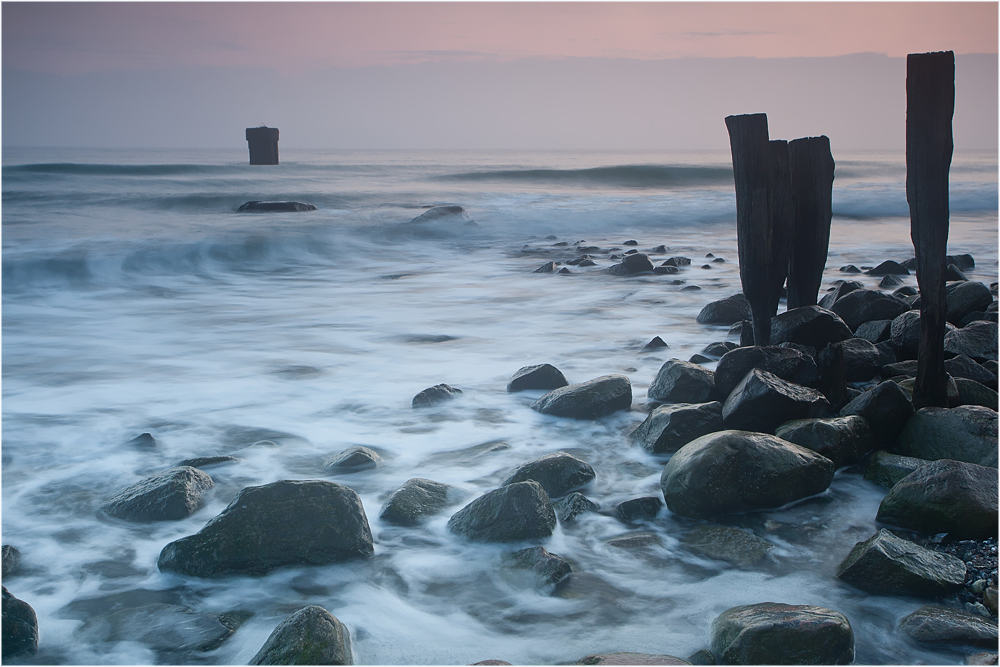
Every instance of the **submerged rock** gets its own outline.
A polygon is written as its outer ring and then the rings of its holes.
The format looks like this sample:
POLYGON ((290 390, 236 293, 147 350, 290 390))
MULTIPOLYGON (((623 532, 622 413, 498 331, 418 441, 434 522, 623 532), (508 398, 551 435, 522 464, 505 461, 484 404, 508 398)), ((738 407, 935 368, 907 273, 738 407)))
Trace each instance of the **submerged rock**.
POLYGON ((0 549, 0 554, 2 554, 2 576, 6 577, 17 570, 21 559, 21 554, 19 550, 10 545, 3 545, 0 549))
POLYGON ((525 573, 529 579, 528 585, 535 588, 541 588, 558 585, 571 576, 573 570, 569 563, 559 555, 551 553, 541 546, 535 546, 516 551, 508 555, 505 560, 507 568, 525 573))
POLYGON ((575 665, 687 665, 691 663, 671 655, 636 653, 632 652, 617 652, 613 653, 593 654, 584 657, 572 664, 575 665))
POLYGON ((102 511, 110 516, 134 522, 144 522, 178 520, 188 517, 200 506, 204 492, 213 487, 214 483, 209 475, 194 467, 184 466, 169 469, 122 490, 101 507, 102 511))
POLYGON ((934 606, 924 606, 902 619, 899 625, 899 631, 916 642, 951 648, 997 648, 998 630, 997 623, 990 619, 949 608, 934 606))
POLYGON ((249 201, 238 207, 237 212, 292 212, 313 211, 318 210, 316 206, 311 204, 292 201, 249 201))
POLYGON ((596 475, 592 467, 584 461, 563 452, 557 452, 530 461, 517 466, 501 483, 501 487, 520 482, 532 480, 540 484, 550 498, 559 498, 590 483, 596 475))
POLYGON ((928 407, 917 410, 907 422, 898 437, 898 449, 901 454, 928 460, 948 459, 997 468, 998 462, 998 420, 996 411, 982 406, 963 406, 952 408, 928 407))
POLYGON ((556 524, 556 517, 550 500, 541 485, 534 481, 522 481, 498 488, 476 499, 454 514, 448 522, 448 529, 472 541, 487 542, 511 542, 550 536, 556 524))
POLYGON ((432 207, 422 214, 412 219, 409 224, 417 224, 433 222, 444 220, 460 222, 467 224, 475 224, 463 207, 458 205, 446 205, 432 207))
POLYGON ((920 597, 941 597, 961 588, 965 580, 966 566, 961 560, 948 554, 932 551, 898 537, 883 528, 866 541, 858 542, 838 568, 837 578, 870 593, 886 595, 908 595, 920 597))
POLYGON ((548 363, 523 367, 512 376, 507 386, 507 393, 513 393, 526 390, 551 390, 569 385, 566 379, 561 371, 548 363))
POLYGON ((714 377, 714 373, 695 364, 677 359, 670 359, 661 366, 647 391, 648 400, 667 403, 704 403, 712 400, 716 394, 714 377))
POLYGON ((37 652, 38 644, 38 627, 36 615, 32 607, 27 603, 13 596, 6 587, 2 587, 2 636, 2 656, 4 660, 23 654, 33 654, 37 652))
POLYGON ((874 444, 867 422, 861 416, 849 416, 845 417, 801 419, 784 423, 776 429, 775 436, 816 452, 831 460, 836 468, 855 463, 872 449, 874 444))
POLYGON ((652 272, 655 268, 646 254, 636 252, 632 254, 627 254, 622 257, 621 263, 614 265, 603 270, 604 273, 615 275, 634 275, 644 273, 652 272))
POLYGON ((765 602, 757 604, 734 607, 726 611, 714 620, 711 627, 711 649, 721 664, 768 665, 834 665, 851 664, 854 659, 854 634, 848 619, 838 612, 822 607, 765 602))
POLYGON ((553 504, 559 523, 565 524, 574 522, 579 515, 585 512, 599 512, 600 506, 579 492, 574 492, 553 503, 553 504))
POLYGON ((828 412, 830 405, 826 397, 818 391, 790 383, 769 372, 753 368, 733 390, 723 406, 722 415, 726 428, 771 433, 782 423, 795 419, 823 416, 828 412))
POLYGON ((455 398, 463 393, 461 390, 446 384, 439 384, 423 390, 416 395, 412 400, 411 407, 416 408, 429 407, 455 398))
POLYGON ((750 567, 762 561, 774 546, 772 543, 757 537, 750 532, 729 526, 717 525, 699 525, 692 529, 682 540, 690 550, 700 555, 730 563, 739 567, 750 567))
POLYGON ((671 453, 693 440, 709 433, 723 430, 722 411, 722 404, 717 401, 697 404, 679 403, 659 406, 653 409, 639 427, 630 433, 629 438, 650 453, 671 453))
POLYGON ((179 467, 188 466, 196 468, 200 468, 229 463, 235 463, 241 461, 237 457, 221 455, 219 456, 197 457, 183 460, 176 465, 179 467))
POLYGON ((631 385, 627 375, 606 375, 586 382, 565 386, 544 395, 531 405, 531 409, 547 415, 585 420, 594 420, 620 410, 630 410, 632 400, 631 385))
POLYGON ((896 262, 891 260, 885 260, 877 266, 865 272, 868 275, 876 276, 899 275, 910 275, 909 271, 907 268, 896 262))
POLYGON ((141 434, 130 440, 125 444, 128 446, 132 446, 147 449, 155 448, 157 444, 155 439, 150 433, 146 432, 141 434))
POLYGON ((669 349, 669 345, 663 341, 660 336, 656 336, 644 345, 640 352, 646 353, 655 351, 659 349, 669 349))
POLYGON ((347 473, 376 468, 381 465, 382 459, 374 450, 361 446, 355 446, 342 451, 323 465, 323 469, 328 472, 339 473, 347 473))
POLYGON ((456 487, 422 478, 412 478, 391 494, 381 508, 379 518, 388 523, 403 526, 416 526, 425 519, 439 513, 449 505, 461 498, 465 493, 456 487))
POLYGON ((353 660, 349 630, 335 617, 322 607, 311 605, 297 611, 281 622, 271 634, 256 655, 249 661, 249 665, 353 665, 353 660))
POLYGON ((618 504, 615 509, 615 516, 621 521, 626 524, 632 524, 654 520, 659 511, 663 506, 663 502, 659 497, 647 496, 624 501, 618 504))

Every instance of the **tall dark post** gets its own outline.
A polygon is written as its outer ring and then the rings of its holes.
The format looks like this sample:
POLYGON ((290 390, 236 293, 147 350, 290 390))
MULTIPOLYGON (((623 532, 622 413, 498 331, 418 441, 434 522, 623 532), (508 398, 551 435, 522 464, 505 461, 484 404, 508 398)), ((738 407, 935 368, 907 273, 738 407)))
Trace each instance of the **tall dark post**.
POLYGON ((249 145, 250 165, 278 165, 278 147, 279 129, 263 127, 246 128, 246 139, 249 145))
POLYGON ((730 134, 737 205, 737 230, 741 280, 744 294, 751 305, 754 339, 756 345, 768 345, 770 341, 770 319, 776 314, 781 288, 787 275, 790 237, 791 207, 788 174, 788 156, 787 141, 768 141, 767 120, 765 113, 726 117, 726 124, 730 134))
POLYGON ((828 253, 832 214, 832 188, 835 167, 828 136, 795 139, 788 143, 793 214, 793 229, 788 274, 788 287, 787 306, 788 310, 802 306, 816 305, 828 253))
POLYGON ((952 122, 955 98, 955 75, 954 52, 942 52, 907 55, 906 104, 906 192, 911 221, 911 235, 917 262, 916 275, 920 293, 920 334, 917 375, 913 395, 914 408, 929 406, 948 407, 943 345, 947 310, 945 286, 946 250, 949 227, 949 173, 953 150, 952 122))

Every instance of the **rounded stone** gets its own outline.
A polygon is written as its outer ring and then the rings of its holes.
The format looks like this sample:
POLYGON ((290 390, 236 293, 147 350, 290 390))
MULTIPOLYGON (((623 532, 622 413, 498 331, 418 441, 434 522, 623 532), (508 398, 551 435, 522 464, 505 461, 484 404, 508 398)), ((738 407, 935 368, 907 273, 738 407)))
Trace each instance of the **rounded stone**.
POLYGON ((468 504, 451 517, 447 525, 450 530, 472 541, 485 542, 512 542, 550 536, 556 524, 556 517, 550 500, 541 485, 534 481, 523 481, 504 486, 489 492, 468 504))
POLYGON ((507 386, 507 394, 526 390, 553 390, 569 384, 561 371, 548 363, 523 367, 513 375, 507 386))
POLYGON ((518 466, 501 482, 501 486, 532 480, 540 484, 550 498, 559 498, 590 483, 596 476, 594 469, 582 460, 563 452, 558 452, 543 456, 518 466))
POLYGON ((606 375, 586 382, 570 385, 556 389, 541 397, 529 407, 534 410, 547 415, 585 420, 595 420, 620 410, 630 410, 632 400, 631 385, 627 375, 606 375))
POLYGON ((726 611, 714 620, 711 627, 711 649, 721 664, 768 665, 808 665, 851 664, 854 659, 854 634, 848 619, 839 612, 816 606, 766 602, 757 604, 734 607, 726 611))
POLYGON ((249 661, 249 665, 354 665, 353 661, 349 630, 335 617, 322 607, 311 605, 295 612, 278 625, 255 656, 249 661))
POLYGON ((204 493, 215 485, 208 474, 197 468, 189 466, 182 466, 169 469, 122 490, 101 507, 102 511, 110 516, 134 522, 145 522, 178 520, 188 517, 200 507, 204 493))

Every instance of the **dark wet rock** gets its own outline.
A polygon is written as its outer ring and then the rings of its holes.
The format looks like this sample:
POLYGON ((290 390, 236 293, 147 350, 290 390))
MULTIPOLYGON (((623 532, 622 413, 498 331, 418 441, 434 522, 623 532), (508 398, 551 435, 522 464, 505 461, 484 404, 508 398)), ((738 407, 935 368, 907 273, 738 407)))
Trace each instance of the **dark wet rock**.
POLYGON ((863 282, 855 281, 841 281, 837 286, 823 296, 818 303, 819 307, 829 310, 832 305, 838 300, 847 294, 853 291, 864 288, 863 282))
POLYGON ((706 356, 699 353, 695 353, 689 360, 690 363, 699 364, 713 363, 715 359, 706 356))
POLYGON ((851 664, 854 659, 854 635, 848 619, 838 612, 822 607, 765 602, 757 604, 734 607, 724 612, 713 621, 711 628, 711 650, 721 664, 770 665, 851 664))
POLYGON ((563 452, 557 452, 524 463, 515 468, 502 482, 501 487, 529 480, 533 480, 542 486, 549 498, 559 498, 590 483, 596 476, 592 467, 584 461, 563 452))
POLYGON ((723 257, 718 257, 714 259, 713 258, 712 263, 725 263, 726 261, 723 257))
POLYGON ((652 272, 654 268, 647 255, 639 252, 622 256, 622 262, 612 266, 603 271, 613 275, 634 275, 644 273, 652 272))
POLYGON ((963 406, 954 408, 926 407, 916 411, 903 428, 898 437, 898 451, 902 454, 928 460, 948 459, 997 468, 998 461, 998 426, 997 411, 981 406, 963 406))
POLYGON ((723 429, 722 412, 722 404, 718 402, 697 403, 699 404, 680 403, 658 406, 652 410, 642 424, 629 435, 632 440, 651 453, 672 453, 689 442, 703 435, 723 429))
POLYGON ((653 248, 648 251, 649 254, 665 254, 668 250, 666 246, 661 244, 653 248))
POLYGON ((2 587, 2 636, 2 658, 6 660, 18 655, 33 654, 37 652, 38 642, 38 627, 36 615, 32 607, 28 603, 13 596, 6 587, 2 587))
POLYGON ((587 267, 596 266, 596 262, 589 258, 583 258, 576 266, 583 267, 587 267))
POLYGON ((899 315, 893 319, 890 328, 890 341, 898 359, 907 360, 916 359, 919 347, 920 331, 920 313, 916 310, 910 310, 899 315))
POLYGON ((950 282, 946 288, 947 315, 946 319, 953 324, 957 324, 967 314, 976 311, 985 311, 994 299, 988 287, 984 283, 976 281, 950 282))
POLYGON ((569 385, 562 371, 551 365, 546 363, 523 367, 513 374, 507 386, 507 394, 526 390, 551 390, 569 385))
POLYGON ((866 391, 852 400, 839 411, 840 416, 858 415, 865 418, 868 423, 876 444, 892 444, 899 433, 913 414, 913 406, 909 395, 893 381, 887 380, 866 391))
POLYGON ((710 357, 720 358, 730 351, 739 347, 736 343, 729 341, 719 341, 711 343, 701 350, 701 353, 710 357))
POLYGON ((541 546, 535 546, 515 551, 507 556, 505 564, 508 569, 527 574, 530 581, 526 582, 530 587, 539 588, 558 585, 572 575, 573 570, 569 562, 560 556, 552 553, 541 546))
POLYGON ((446 384, 439 384, 423 390, 416 395, 412 400, 412 408, 419 408, 432 406, 455 398, 463 393, 461 390, 446 384))
MULTIPOLYGON (((681 288, 681 291, 699 291, 703 288, 697 285, 686 285, 685 287, 681 288)), ((674 284, 678 284, 675 280, 674 284)))
POLYGON ((996 621, 957 610, 938 606, 924 606, 902 619, 899 625, 900 632, 916 642, 950 648, 997 648, 998 630, 996 621))
POLYGON ((237 457, 221 455, 219 456, 197 457, 183 460, 176 465, 179 467, 188 466, 196 468, 201 468, 228 463, 235 463, 241 461, 237 457))
POLYGON ((727 430, 698 438, 675 453, 665 467, 661 476, 661 486, 666 503, 670 511, 680 516, 700 519, 726 514, 774 508, 824 491, 833 479, 834 468, 830 459, 771 435, 741 431, 727 430))
POLYGON ((648 400, 669 403, 686 402, 684 403, 701 403, 713 400, 716 394, 714 378, 714 373, 695 364, 677 359, 670 359, 661 366, 647 391, 648 400))
POLYGON ((893 292, 892 295, 899 298, 917 295, 919 293, 916 287, 910 285, 900 287, 893 292))
POLYGON ((529 407, 545 415, 585 420, 594 420, 617 411, 630 409, 632 400, 631 385, 627 375, 606 375, 581 383, 570 385, 556 389, 541 397, 529 407))
POLYGON ((975 262, 973 256, 967 253, 966 254, 954 255, 946 255, 946 263, 955 265, 960 269, 964 271, 975 268, 975 262))
POLYGON ((709 264, 705 264, 700 267, 700 268, 705 269, 710 269, 713 267, 709 264))
POLYGON ((2 554, 2 576, 5 577, 13 573, 18 569, 21 559, 21 554, 19 550, 10 545, 3 545, 0 549, 0 554, 2 554))
POLYGON ((728 396, 752 369, 756 368, 770 372, 782 379, 803 386, 816 387, 819 377, 816 361, 811 357, 793 348, 774 346, 737 347, 724 354, 717 365, 714 376, 716 388, 721 395, 728 396))
POLYGON ((237 212, 292 212, 313 211, 318 210, 316 206, 311 204, 292 201, 248 201, 237 208, 237 212))
POLYGON ((661 349, 669 349, 669 346, 663 341, 661 337, 656 336, 647 343, 640 351, 643 352, 648 352, 655 351, 661 349))
POLYGON ((393 492, 381 507, 379 517, 388 523, 403 526, 412 526, 417 525, 427 518, 437 514, 451 504, 461 499, 466 494, 456 487, 422 478, 413 478, 406 481, 400 488, 393 492))
POLYGON ((819 353, 818 366, 825 366, 828 362, 823 359, 824 355, 832 355, 835 348, 841 348, 843 351, 844 379, 849 382, 862 382, 870 380, 879 374, 880 353, 873 343, 863 338, 849 338, 833 344, 819 353))
POLYGON ((860 324, 874 320, 893 319, 911 308, 909 304, 895 297, 876 290, 862 289, 853 291, 839 299, 831 306, 830 310, 838 315, 851 330, 855 331, 860 324))
POLYGON ((479 666, 499 666, 512 665, 512 663, 501 660, 490 659, 472 663, 470 667, 479 666))
POLYGON ((562 267, 557 273, 561 275, 571 275, 574 273, 565 267, 562 267))
POLYGON ((624 501, 618 504, 615 509, 615 515, 618 519, 627 524, 632 524, 654 520, 659 511, 663 506, 663 502, 659 497, 649 496, 631 499, 624 501))
POLYGON ((730 429, 771 433, 782 423, 795 419, 825 416, 830 407, 829 400, 819 391, 785 381, 773 374, 759 369, 752 369, 733 390, 723 405, 722 413, 725 426, 730 429))
POLYGON ((840 267, 839 271, 847 273, 862 273, 862 271, 855 266, 851 264, 840 267))
POLYGON ((693 665, 715 665, 716 663, 714 655, 708 649, 701 649, 687 658, 687 661, 693 665))
POLYGON ((215 485, 212 478, 204 472, 194 467, 184 466, 169 469, 122 490, 100 507, 107 515, 133 522, 144 522, 178 520, 188 517, 200 507, 204 493, 215 485))
POLYGON ((879 365, 881 368, 890 363, 894 363, 898 360, 893 349, 888 341, 884 341, 876 344, 880 356, 879 365))
POLYGON ((479 465, 484 457, 490 456, 502 451, 511 450, 511 445, 503 440, 493 440, 483 443, 455 450, 447 450, 430 455, 421 465, 455 465, 466 467, 479 465))
POLYGON ((898 377, 916 377, 918 364, 916 359, 913 359, 884 365, 880 369, 880 374, 882 378, 886 379, 898 377))
POLYGON ((354 446, 339 453, 323 465, 323 469, 328 472, 341 473, 356 472, 375 468, 381 466, 382 458, 374 450, 361 446, 354 446))
POLYGON ((964 378, 956 378, 954 380, 959 392, 959 401, 961 406, 980 406, 988 408, 996 413, 998 406, 998 393, 995 391, 976 381, 964 378))
POLYGON ((143 433, 130 440, 125 445, 145 449, 151 449, 156 447, 157 443, 153 436, 149 432, 143 433))
POLYGON ((959 559, 950 555, 929 550, 882 529, 866 541, 857 543, 839 567, 836 576, 843 581, 867 592, 883 595, 903 595, 934 598, 944 596, 956 591, 963 585, 966 573, 966 565, 959 559))
POLYGON ((777 347, 792 349, 797 351, 815 360, 817 356, 817 352, 816 348, 806 345, 799 344, 797 343, 785 342, 777 345, 777 347))
POLYGON ((556 524, 556 517, 550 500, 541 485, 534 481, 523 481, 504 486, 489 492, 473 501, 453 515, 448 522, 448 528, 453 532, 477 542, 512 542, 550 536, 556 524))
POLYGON ((638 246, 638 242, 635 240, 628 240, 624 242, 623 241, 622 245, 627 246, 638 246))
POLYGON ((860 324, 855 334, 856 337, 864 339, 876 344, 890 339, 891 328, 892 320, 874 320, 860 324))
POLYGON ((966 656, 965 663, 967 665, 998 665, 998 653, 977 653, 966 656))
POLYGON ((880 504, 876 521, 931 535, 945 532, 958 539, 981 539, 997 536, 998 506, 997 469, 944 459, 926 463, 893 486, 880 504))
POLYGON ((928 461, 921 459, 894 454, 881 449, 873 453, 869 459, 864 472, 864 478, 879 486, 888 489, 928 461))
POLYGON ((555 272, 557 264, 553 261, 549 261, 539 267, 532 272, 535 273, 543 273, 550 274, 555 272))
POLYGON ((353 660, 349 630, 335 617, 322 607, 310 605, 295 612, 278 625, 255 656, 250 660, 249 665, 353 665, 353 660))
POLYGON ((946 267, 945 274, 945 281, 967 281, 968 277, 954 264, 950 264, 946 267))
POLYGON ((874 268, 864 272, 868 275, 876 276, 897 275, 910 275, 909 271, 907 268, 896 262, 891 260, 886 260, 874 268))
POLYGON ((354 491, 337 483, 314 480, 298 481, 284 480, 269 484, 244 488, 228 506, 197 533, 167 544, 160 553, 158 564, 160 570, 201 577, 214 577, 235 574, 261 575, 275 568, 287 565, 318 565, 372 556, 373 552, 372 536, 360 498, 354 491))
POLYGON ((987 360, 980 363, 985 369, 994 375, 1000 377, 1000 364, 998 364, 997 360, 987 360))
POLYGON ((411 220, 411 224, 415 223, 420 224, 445 220, 464 223, 468 225, 473 225, 475 224, 463 207, 458 205, 444 205, 429 208, 427 211, 411 220))
POLYGON ((613 653, 593 654, 584 657, 574 663, 576 665, 686 665, 690 663, 674 656, 668 655, 627 652, 617 652, 613 653))
POLYGON ((775 436, 816 452, 831 460, 836 468, 855 463, 873 449, 874 443, 867 422, 861 416, 845 416, 847 417, 818 418, 794 420, 780 425, 775 432, 775 436))
MULTIPOLYGON (((957 386, 952 378, 946 375, 946 395, 949 409, 960 406, 960 398, 957 386)), ((915 377, 899 376, 894 376, 891 380, 896 383, 912 397, 915 386, 915 377)))
POLYGON ((699 525, 692 529, 682 540, 686 547, 700 555, 727 562, 739 567, 750 567, 762 561, 774 546, 772 543, 757 537, 750 532, 729 526, 717 525, 699 525))
POLYGON ((666 259, 663 265, 670 265, 679 267, 684 266, 689 266, 691 263, 691 259, 686 257, 680 256, 676 256, 666 259))
POLYGON ((965 355, 977 361, 997 360, 998 326, 997 322, 983 321, 975 321, 960 329, 956 329, 946 333, 944 343, 944 349, 947 356, 965 355))
POLYGON ((670 265, 662 265, 653 268, 652 272, 656 275, 671 275, 679 273, 679 269, 677 267, 670 265))
POLYGON ((579 492, 573 492, 563 498, 558 500, 553 503, 553 507, 560 523, 565 524, 574 522, 579 515, 588 512, 599 512, 600 506, 579 492))
POLYGON ((711 302, 705 305, 699 313, 696 319, 699 324, 716 324, 731 325, 737 322, 751 318, 751 311, 749 302, 744 295, 740 292, 720 300, 711 302))
POLYGON ((899 285, 903 284, 903 280, 899 278, 894 275, 886 275, 879 281, 878 286, 886 289, 899 286, 899 285))
MULTIPOLYGON (((191 651, 205 652, 215 649, 233 635, 240 621, 229 614, 223 615, 199 612, 183 605, 162 601, 151 601, 145 604, 129 604, 126 600, 126 606, 113 607, 105 613, 89 614, 82 618, 83 624, 78 632, 90 642, 116 642, 127 641, 140 643, 157 652, 161 660, 170 656, 191 651)), ((100 605, 100 599, 83 601, 89 605, 100 605)))
POLYGON ((958 328, 963 328, 973 322, 983 321, 996 322, 998 321, 998 314, 996 310, 981 312, 978 311, 969 313, 958 322, 958 328))
POLYGON ((649 547, 660 545, 662 543, 660 539, 657 535, 650 533, 632 533, 610 539, 605 542, 608 546, 630 550, 643 549, 649 547))
POLYGON ((825 348, 829 344, 848 339, 852 336, 851 330, 845 322, 833 312, 817 306, 802 306, 779 314, 771 319, 771 345, 778 345, 788 342, 812 347, 818 350, 825 348))

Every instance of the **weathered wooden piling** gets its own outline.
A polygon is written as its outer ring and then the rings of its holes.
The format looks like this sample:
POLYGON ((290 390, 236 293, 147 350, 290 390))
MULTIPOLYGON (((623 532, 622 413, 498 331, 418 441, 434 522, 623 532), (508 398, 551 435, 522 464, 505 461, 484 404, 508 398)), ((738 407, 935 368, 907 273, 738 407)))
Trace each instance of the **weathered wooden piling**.
POLYGON ((279 129, 262 126, 254 128, 246 128, 246 137, 249 147, 250 165, 278 165, 278 149, 279 129))
POLYGON ((835 164, 830 148, 829 138, 824 136, 795 139, 788 144, 793 216, 793 225, 787 284, 788 289, 787 304, 788 309, 817 304, 817 299, 827 259, 832 215, 832 188, 835 164))
POLYGON ((953 150, 952 123, 955 99, 955 69, 954 52, 908 54, 906 84, 906 192, 911 222, 911 235, 917 262, 916 275, 920 293, 920 333, 917 374, 913 395, 914 408, 929 406, 948 407, 943 345, 947 310, 945 289, 946 253, 949 225, 949 173, 953 150))

